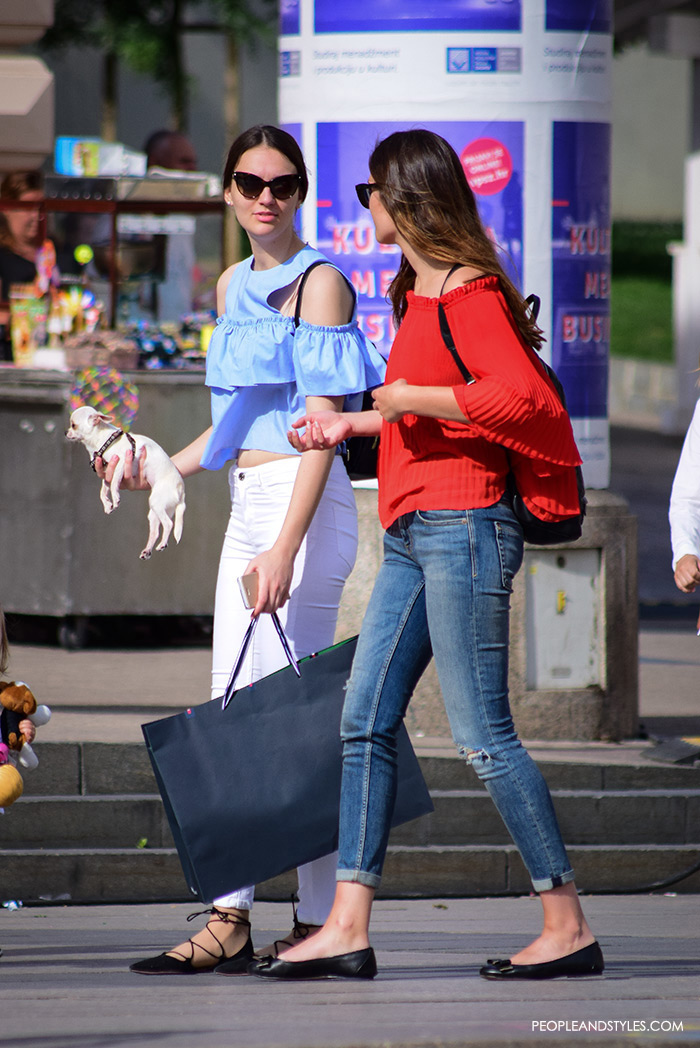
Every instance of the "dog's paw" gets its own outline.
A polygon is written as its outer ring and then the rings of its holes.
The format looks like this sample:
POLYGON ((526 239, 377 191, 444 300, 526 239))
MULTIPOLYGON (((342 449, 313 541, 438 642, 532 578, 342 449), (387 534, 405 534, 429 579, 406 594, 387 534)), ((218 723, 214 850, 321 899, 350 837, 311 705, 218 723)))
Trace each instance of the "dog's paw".
POLYGON ((161 551, 167 549, 167 541, 166 543, 160 544, 155 547, 157 551, 161 551))
POLYGON ((144 549, 140 554, 140 560, 147 560, 151 558, 152 554, 152 550, 148 549, 144 549))

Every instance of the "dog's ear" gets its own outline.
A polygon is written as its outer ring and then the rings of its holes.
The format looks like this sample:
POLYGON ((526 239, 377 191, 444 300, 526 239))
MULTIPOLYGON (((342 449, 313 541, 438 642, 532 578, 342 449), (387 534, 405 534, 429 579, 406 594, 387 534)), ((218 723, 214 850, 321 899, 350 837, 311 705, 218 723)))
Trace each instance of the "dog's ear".
POLYGON ((113 416, 101 413, 96 413, 92 418, 92 425, 95 426, 102 422, 111 423, 113 420, 113 416))

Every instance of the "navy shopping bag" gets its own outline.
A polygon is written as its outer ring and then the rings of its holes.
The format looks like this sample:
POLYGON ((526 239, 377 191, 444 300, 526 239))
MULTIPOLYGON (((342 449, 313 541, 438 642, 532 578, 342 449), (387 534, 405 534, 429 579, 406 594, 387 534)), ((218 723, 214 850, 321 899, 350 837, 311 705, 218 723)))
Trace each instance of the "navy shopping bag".
MULTIPOLYGON (((248 885, 255 884, 334 851, 337 846, 342 753, 339 729, 344 693, 358 638, 354 637, 296 663, 288 650, 291 664, 245 688, 234 691, 234 680, 257 620, 252 621, 235 665, 224 701, 208 701, 172 716, 143 725, 142 729, 187 883, 204 903, 248 885)), ((392 824, 399 825, 434 809, 407 733, 403 724, 398 739, 399 786, 392 824)))

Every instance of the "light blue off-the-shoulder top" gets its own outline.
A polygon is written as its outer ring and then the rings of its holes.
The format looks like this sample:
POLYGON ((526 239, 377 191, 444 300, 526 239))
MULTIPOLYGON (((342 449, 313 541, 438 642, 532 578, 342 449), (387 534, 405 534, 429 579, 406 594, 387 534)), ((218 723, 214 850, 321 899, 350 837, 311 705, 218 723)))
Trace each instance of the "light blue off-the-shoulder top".
POLYGON ((286 438, 291 421, 305 413, 305 395, 345 397, 344 411, 361 409, 362 393, 383 383, 386 361, 358 327, 355 309, 351 323, 337 326, 311 325, 302 319, 296 329, 293 317, 284 316, 269 303, 275 292, 288 286, 315 261, 326 257, 307 245, 285 262, 268 270, 255 271, 252 256, 236 266, 226 292, 224 315, 219 317, 207 351, 206 384, 210 387, 213 430, 200 463, 203 468, 216 471, 246 448, 285 454, 296 454, 286 438))

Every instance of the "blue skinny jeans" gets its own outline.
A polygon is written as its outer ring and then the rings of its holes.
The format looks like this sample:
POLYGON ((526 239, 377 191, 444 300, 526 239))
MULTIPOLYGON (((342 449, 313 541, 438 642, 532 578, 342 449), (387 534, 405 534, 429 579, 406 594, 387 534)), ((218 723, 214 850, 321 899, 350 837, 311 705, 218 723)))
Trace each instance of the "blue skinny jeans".
POLYGON ((344 749, 337 879, 376 887, 380 882, 396 791, 396 734, 418 680, 433 654, 455 745, 486 786, 527 867, 535 891, 544 891, 574 880, 547 785, 515 732, 508 697, 509 605, 513 579, 523 559, 523 534, 506 497, 490 507, 467 510, 416 511, 398 518, 385 534, 383 560, 363 623, 348 687, 341 726, 344 749))

